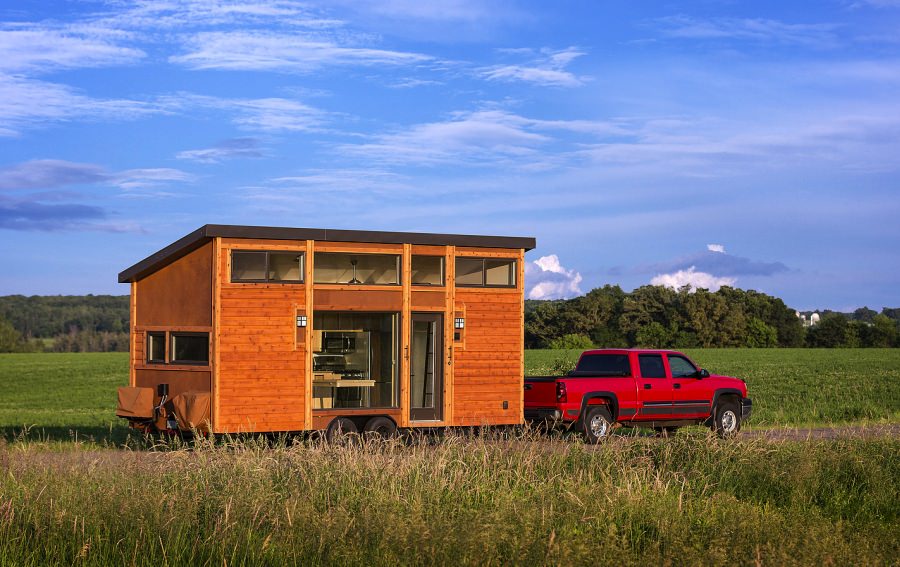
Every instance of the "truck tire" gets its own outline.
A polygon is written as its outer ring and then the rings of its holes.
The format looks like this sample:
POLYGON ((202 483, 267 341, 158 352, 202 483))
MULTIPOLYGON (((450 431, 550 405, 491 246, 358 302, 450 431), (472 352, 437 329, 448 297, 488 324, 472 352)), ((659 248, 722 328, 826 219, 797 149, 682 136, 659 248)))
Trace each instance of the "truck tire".
POLYGON ((732 401, 726 401, 717 405, 715 416, 713 423, 713 428, 717 435, 722 438, 727 438, 735 435, 739 432, 741 424, 741 412, 738 404, 732 401))
POLYGON ((614 423, 611 414, 606 406, 598 405, 593 406, 589 406, 585 413, 582 424, 585 442, 591 444, 596 444, 600 442, 608 436, 614 423))
POLYGON ((397 429, 396 424, 389 418, 382 416, 377 416, 368 420, 364 427, 364 432, 367 436, 378 437, 385 439, 390 438, 396 435, 397 429))
POLYGON ((349 435, 354 435, 358 433, 358 429, 354 422, 348 418, 344 417, 336 417, 330 422, 325 431, 325 439, 329 442, 337 442, 349 435))

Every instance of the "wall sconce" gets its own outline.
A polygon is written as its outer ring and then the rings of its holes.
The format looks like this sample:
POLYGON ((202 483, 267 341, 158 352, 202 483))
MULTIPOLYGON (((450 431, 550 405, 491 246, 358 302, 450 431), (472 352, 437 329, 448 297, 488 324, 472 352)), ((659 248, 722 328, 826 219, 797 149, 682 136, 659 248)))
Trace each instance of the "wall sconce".
POLYGON ((296 323, 297 327, 306 327, 307 325, 307 316, 305 315, 298 315, 296 318, 296 323))
POLYGON ((454 328, 457 329, 464 329, 465 327, 465 319, 460 317, 456 317, 454 323, 454 328))

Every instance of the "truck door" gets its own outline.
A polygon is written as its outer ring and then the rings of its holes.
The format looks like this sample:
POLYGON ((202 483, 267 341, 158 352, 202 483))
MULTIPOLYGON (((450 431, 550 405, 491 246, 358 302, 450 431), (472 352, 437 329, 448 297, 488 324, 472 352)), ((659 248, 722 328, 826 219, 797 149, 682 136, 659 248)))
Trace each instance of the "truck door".
POLYGON ((674 396, 673 401, 673 412, 681 418, 704 417, 709 414, 712 395, 711 389, 706 381, 698 376, 698 368, 687 358, 678 354, 667 354, 667 361, 672 379, 674 396))
POLYGON ((641 420, 663 420, 672 418, 673 402, 673 388, 672 381, 667 375, 662 354, 638 354, 640 374, 637 378, 638 386, 638 394, 642 402, 637 418, 641 420))

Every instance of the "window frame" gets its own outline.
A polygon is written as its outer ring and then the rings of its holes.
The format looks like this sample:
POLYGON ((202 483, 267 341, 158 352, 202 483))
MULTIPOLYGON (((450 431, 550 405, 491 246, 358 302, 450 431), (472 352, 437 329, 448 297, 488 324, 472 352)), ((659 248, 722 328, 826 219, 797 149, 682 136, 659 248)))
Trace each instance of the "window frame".
POLYGON ((163 365, 167 364, 167 331, 148 331, 146 334, 146 364, 163 365), (154 337, 161 337, 163 344, 163 359, 158 359, 152 358, 153 353, 152 342, 154 337))
POLYGON ((652 380, 667 379, 668 377, 665 358, 662 353, 638 353, 638 364, 640 375, 642 379, 652 380), (662 376, 646 376, 644 373, 644 369, 641 363, 641 359, 648 359, 652 357, 657 357, 659 360, 662 376))
POLYGON ((669 367, 669 374, 674 378, 688 378, 696 376, 697 372, 699 372, 699 368, 689 359, 683 355, 673 354, 667 354, 666 361, 669 367), (685 361, 691 368, 694 368, 694 372, 690 374, 684 375, 680 375, 676 376, 672 368, 671 359, 681 359, 685 361))
POLYGON ((397 253, 387 252, 356 252, 334 251, 314 251, 314 258, 312 280, 313 285, 330 285, 353 286, 403 287, 403 254, 398 252, 397 253), (361 283, 337 282, 316 282, 316 267, 318 263, 315 260, 315 256, 320 254, 331 255, 356 256, 358 257, 365 256, 395 257, 397 275, 396 283, 361 283))
POLYGON ((416 254, 410 254, 410 285, 412 286, 428 288, 437 288, 446 287, 446 257, 442 255, 416 254), (440 283, 438 284, 418 283, 414 282, 412 278, 413 263, 415 257, 436 258, 440 260, 440 283))
POLYGON ((514 289, 518 288, 518 259, 513 258, 480 257, 474 256, 455 256, 454 263, 459 259, 474 260, 479 260, 482 262, 481 277, 481 284, 460 284, 457 279, 454 283, 456 287, 475 288, 485 288, 514 289), (486 265, 488 261, 504 262, 511 265, 510 273, 513 284, 487 284, 487 269, 486 265))
POLYGON ((635 378, 634 368, 632 368, 631 359, 627 354, 607 353, 598 353, 596 354, 583 354, 576 365, 576 368, 567 375, 574 378, 635 378), (596 370, 577 370, 583 358, 588 357, 613 357, 611 356, 623 357, 627 368, 627 374, 607 372, 596 370))
POLYGON ((288 285, 305 284, 306 256, 305 250, 300 251, 288 250, 264 250, 242 249, 230 249, 230 283, 246 283, 286 284, 288 285), (240 254, 246 253, 261 254, 265 254, 265 263, 264 272, 266 276, 264 279, 235 279, 234 268, 234 255, 236 252, 240 254), (300 258, 299 262, 300 280, 282 280, 269 278, 270 268, 270 254, 297 254, 300 258))
POLYGON ((168 363, 174 365, 205 366, 209 366, 211 350, 210 345, 210 333, 206 332, 195 332, 173 331, 168 331, 169 336, 167 344, 169 348, 168 363), (201 337, 205 337, 207 346, 206 349, 206 361, 175 360, 175 340, 178 336, 201 337))

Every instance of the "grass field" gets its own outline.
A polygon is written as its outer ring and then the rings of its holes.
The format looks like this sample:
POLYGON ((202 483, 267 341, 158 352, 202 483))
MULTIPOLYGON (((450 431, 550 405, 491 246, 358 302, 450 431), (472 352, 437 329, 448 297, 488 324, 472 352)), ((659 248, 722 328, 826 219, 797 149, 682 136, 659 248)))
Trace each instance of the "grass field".
POLYGON ((698 430, 668 439, 621 437, 595 448, 566 438, 470 439, 453 434, 439 442, 371 442, 364 445, 325 446, 313 441, 274 445, 256 440, 162 451, 130 451, 80 448, 47 450, 39 443, 0 446, 0 565, 545 565, 612 563, 627 565, 731 565, 735 564, 890 565, 900 556, 900 440, 894 437, 860 440, 768 442, 760 439, 719 440, 698 430))
MULTIPOLYGON (((752 427, 818 425, 866 422, 900 422, 900 349, 757 349, 706 349, 687 352, 696 362, 710 371, 746 378, 754 404, 752 427)), ((128 432, 114 415, 116 387, 127 382, 127 353, 57 354, 0 354, 0 429, 8 439, 29 427, 32 434, 57 439, 70 439, 77 435, 121 442, 128 432)), ((526 351, 526 374, 533 375, 565 371, 573 365, 580 351, 526 351)))
MULTIPOLYGON (((893 436, 798 441, 745 437, 722 442, 701 428, 690 428, 671 438, 617 437, 598 447, 585 446, 576 438, 538 436, 529 431, 473 437, 449 433, 446 438, 326 446, 313 439, 276 440, 248 439, 149 446, 125 441, 126 431, 112 416, 116 386, 127 381, 126 354, 29 354, 0 356, 0 508, 0 565, 281 565, 586 564, 591 563, 725 565, 738 564, 891 565, 900 554, 900 438, 893 436)), ((894 351, 744 351, 710 350, 689 352, 705 368, 747 378, 755 401, 755 415, 768 424, 898 421, 898 353, 894 351)), ((526 353, 529 375, 564 369, 578 353, 537 351, 526 353)))

